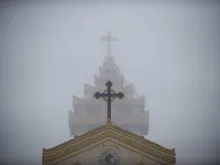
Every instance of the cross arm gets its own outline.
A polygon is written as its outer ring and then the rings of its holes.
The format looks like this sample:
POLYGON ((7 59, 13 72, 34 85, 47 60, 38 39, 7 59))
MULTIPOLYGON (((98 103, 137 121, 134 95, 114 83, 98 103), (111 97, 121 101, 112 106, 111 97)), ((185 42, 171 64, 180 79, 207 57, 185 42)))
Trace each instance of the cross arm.
POLYGON ((95 98, 98 99, 101 97, 104 97, 102 98, 109 96, 107 95, 109 94, 105 93, 96 92, 94 95, 95 98))
POLYGON ((113 93, 110 95, 114 98, 117 98, 122 99, 124 96, 125 95, 121 92, 117 93, 113 93))
POLYGON ((102 38, 100 39, 105 41, 107 40, 111 40, 114 41, 112 40, 117 41, 117 38, 115 37, 101 37, 102 38))

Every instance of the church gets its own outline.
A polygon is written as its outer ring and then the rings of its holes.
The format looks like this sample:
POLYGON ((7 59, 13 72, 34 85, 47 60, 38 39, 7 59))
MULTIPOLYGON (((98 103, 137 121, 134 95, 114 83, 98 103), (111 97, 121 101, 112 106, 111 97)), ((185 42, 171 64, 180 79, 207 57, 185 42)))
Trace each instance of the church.
POLYGON ((86 96, 84 99, 73 97, 73 105, 74 111, 69 111, 69 118, 70 136, 74 136, 70 140, 51 148, 47 149, 43 148, 42 153, 42 164, 47 165, 126 165, 175 165, 176 161, 176 156, 175 149, 168 149, 147 139, 143 135, 148 135, 149 117, 149 112, 145 110, 145 101, 144 96, 134 98, 135 91, 132 85, 123 85, 124 79, 118 68, 115 64, 113 59, 111 56, 111 41, 116 40, 116 38, 111 36, 109 31, 107 37, 102 37, 102 40, 107 41, 108 46, 106 58, 102 68, 100 68, 100 77, 95 77, 95 82, 96 86, 92 87, 88 85, 84 85, 84 92, 86 96))

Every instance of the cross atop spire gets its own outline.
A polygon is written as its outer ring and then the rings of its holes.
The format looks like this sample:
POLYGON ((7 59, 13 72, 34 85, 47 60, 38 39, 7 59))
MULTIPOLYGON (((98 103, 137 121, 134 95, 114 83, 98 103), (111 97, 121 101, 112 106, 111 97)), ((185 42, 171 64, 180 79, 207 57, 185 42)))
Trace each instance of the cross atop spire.
POLYGON ((102 42, 103 41, 106 41, 107 43, 107 57, 111 56, 111 42, 113 41, 117 41, 117 38, 116 37, 112 37, 111 35, 111 31, 108 31, 107 36, 105 37, 101 37, 102 42))

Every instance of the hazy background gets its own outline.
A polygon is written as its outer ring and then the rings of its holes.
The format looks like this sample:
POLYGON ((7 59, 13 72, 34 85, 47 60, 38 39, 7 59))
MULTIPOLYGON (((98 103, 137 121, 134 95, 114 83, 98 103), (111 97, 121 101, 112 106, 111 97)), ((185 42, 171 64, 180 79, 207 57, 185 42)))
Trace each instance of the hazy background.
POLYGON ((135 2, 127 1, 95 1, 91 2, 87 1, 80 2, 72 1, 54 2, 0 1, 0 132, 0 160, 5 163, 20 162, 24 163, 41 164, 42 148, 52 147, 69 139, 68 116, 68 111, 72 106, 72 94, 83 96, 83 83, 85 82, 93 84, 93 75, 98 72, 98 68, 102 63, 106 54, 106 43, 100 42, 100 37, 106 35, 108 30, 112 30, 112 35, 117 37, 118 41, 113 43, 112 52, 115 60, 124 74, 128 82, 133 82, 138 93, 146 95, 147 107, 150 111, 150 128, 148 138, 169 148, 176 148, 177 158, 177 164, 196 163, 209 163, 219 161, 220 137, 220 123, 219 119, 220 113, 220 71, 220 5, 217 1, 203 2, 185 2, 139 1, 135 2))

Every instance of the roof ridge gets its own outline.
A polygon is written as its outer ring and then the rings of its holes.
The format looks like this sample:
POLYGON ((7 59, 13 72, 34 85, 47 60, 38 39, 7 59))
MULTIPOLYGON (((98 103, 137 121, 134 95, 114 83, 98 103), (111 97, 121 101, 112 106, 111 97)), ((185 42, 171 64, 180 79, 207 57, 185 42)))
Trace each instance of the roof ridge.
POLYGON ((121 131, 131 135, 132 136, 139 139, 140 140, 146 144, 147 141, 147 144, 150 144, 150 146, 155 148, 155 147, 160 150, 164 150, 169 152, 173 154, 175 154, 175 149, 171 149, 161 146, 163 145, 159 145, 159 144, 154 142, 150 140, 145 138, 144 136, 140 136, 136 134, 134 134, 134 133, 127 130, 125 130, 122 128, 116 125, 113 125, 113 129, 114 128, 121 130, 121 131))
POLYGON ((70 143, 76 142, 82 139, 82 138, 87 136, 88 134, 93 133, 95 132, 103 129, 106 128, 106 125, 101 125, 103 126, 100 126, 96 128, 86 132, 87 133, 85 133, 81 135, 74 135, 74 138, 73 138, 62 143, 50 148, 43 148, 44 151, 47 152, 53 151, 60 148, 60 147, 62 148, 66 146, 68 144, 72 144, 70 143))
POLYGON ((107 128, 107 129, 112 128, 121 131, 121 132, 129 135, 136 139, 137 139, 148 145, 149 145, 154 148, 156 147, 156 149, 169 152, 170 154, 174 154, 175 156, 175 149, 169 149, 150 140, 138 135, 133 133, 118 126, 114 124, 113 124, 111 119, 108 119, 105 125, 100 126, 85 133, 81 135, 75 135, 74 138, 64 142, 58 145, 51 148, 45 149, 44 147, 43 150, 45 152, 49 152, 62 148, 64 148, 66 145, 76 143, 81 140, 85 138, 87 138, 88 135, 93 135, 97 133, 97 131, 101 131, 107 128))

